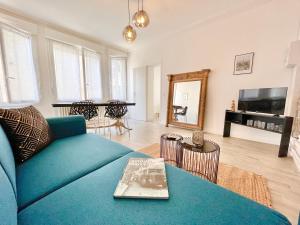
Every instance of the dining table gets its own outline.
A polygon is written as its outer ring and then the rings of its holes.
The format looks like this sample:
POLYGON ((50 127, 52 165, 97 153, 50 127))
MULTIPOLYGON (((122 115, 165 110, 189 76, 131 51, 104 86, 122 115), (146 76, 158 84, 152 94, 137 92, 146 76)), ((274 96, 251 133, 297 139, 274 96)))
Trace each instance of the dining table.
MULTIPOLYGON (((57 102, 59 103, 54 103, 53 102, 52 107, 56 108, 65 107, 71 107, 73 104, 73 102, 57 102)), ((95 102, 92 104, 98 107, 102 107, 101 106, 103 107, 108 106, 112 104, 111 102, 95 102)), ((125 102, 121 103, 115 103, 117 104, 123 106, 121 105, 126 106, 135 106, 136 104, 137 103, 128 102, 125 102)), ((89 105, 89 103, 86 103, 86 105, 89 105)), ((84 103, 81 104, 84 105, 84 103)))
MULTIPOLYGON (((51 104, 53 105, 51 106, 57 109, 58 109, 58 115, 61 116, 68 116, 70 112, 70 108, 75 105, 74 104, 73 102, 59 102, 51 104)), ((137 103, 129 102, 112 101, 109 101, 105 102, 93 102, 93 106, 100 107, 107 107, 115 105, 120 106, 135 106, 136 104, 137 103)), ((115 122, 114 123, 103 127, 109 127, 116 126, 120 131, 122 127, 123 128, 127 130, 132 130, 132 129, 126 126, 120 118, 117 118, 115 122)), ((84 106, 84 105, 88 106, 92 103, 83 103, 85 102, 79 104, 82 106, 84 106)))

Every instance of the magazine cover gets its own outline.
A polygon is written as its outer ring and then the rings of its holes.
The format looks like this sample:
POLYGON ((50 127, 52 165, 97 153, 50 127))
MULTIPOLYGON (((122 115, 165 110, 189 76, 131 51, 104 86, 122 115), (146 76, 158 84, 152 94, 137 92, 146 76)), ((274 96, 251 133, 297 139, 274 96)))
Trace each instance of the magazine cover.
POLYGON ((151 159, 153 158, 130 158, 126 167, 124 171, 123 175, 116 188, 114 195, 114 197, 119 198, 142 198, 163 199, 167 199, 169 198, 165 168, 165 164, 162 158, 151 159))

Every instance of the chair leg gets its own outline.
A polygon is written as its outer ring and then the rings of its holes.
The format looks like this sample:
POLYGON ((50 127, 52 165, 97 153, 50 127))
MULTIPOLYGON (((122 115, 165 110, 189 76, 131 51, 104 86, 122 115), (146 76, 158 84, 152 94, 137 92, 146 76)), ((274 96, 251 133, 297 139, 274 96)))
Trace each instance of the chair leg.
MULTIPOLYGON (((127 118, 124 117, 124 124, 126 124, 126 127, 129 127, 129 123, 127 118)), ((129 141, 130 139, 130 130, 128 130, 128 131, 129 141)))

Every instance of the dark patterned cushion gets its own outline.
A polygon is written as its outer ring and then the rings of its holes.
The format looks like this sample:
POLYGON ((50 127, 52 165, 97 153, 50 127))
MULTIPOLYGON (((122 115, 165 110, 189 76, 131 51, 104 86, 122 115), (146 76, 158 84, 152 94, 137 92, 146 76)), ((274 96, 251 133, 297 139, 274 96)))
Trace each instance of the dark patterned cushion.
POLYGON ((27 107, 15 109, 0 109, 0 122, 6 133, 9 139, 14 151, 14 155, 17 162, 23 162, 29 158, 43 148, 48 145, 51 141, 51 134, 50 129, 46 120, 36 108, 32 106, 27 107))

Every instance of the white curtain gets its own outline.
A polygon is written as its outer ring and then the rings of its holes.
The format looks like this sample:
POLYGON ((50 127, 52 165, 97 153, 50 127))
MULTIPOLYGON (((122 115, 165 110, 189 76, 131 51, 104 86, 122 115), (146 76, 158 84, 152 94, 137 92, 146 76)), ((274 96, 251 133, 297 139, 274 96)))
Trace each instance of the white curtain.
POLYGON ((6 79, 3 66, 3 60, 1 51, 0 50, 1 55, 0 53, 0 103, 7 103, 8 101, 7 90, 6 83, 6 79))
POLYGON ((102 95, 102 85, 101 81, 102 75, 101 77, 100 55, 92 51, 86 50, 85 48, 84 53, 85 73, 85 81, 86 95, 86 99, 91 100, 101 100, 103 96, 102 95))
POLYGON ((56 83, 57 97, 58 101, 78 101, 82 99, 81 88, 81 76, 80 69, 81 71, 80 62, 80 53, 79 49, 73 46, 66 44, 56 42, 52 42, 53 46, 54 65, 55 71, 56 83))
POLYGON ((111 61, 111 93, 112 99, 117 100, 126 100, 126 68, 126 58, 112 58, 111 61))
POLYGON ((16 103, 21 102, 36 102, 39 100, 38 93, 38 88, 35 68, 33 58, 31 40, 30 36, 11 29, 2 28, 3 46, 5 60, 5 64, 6 72, 5 77, 7 81, 7 88, 9 95, 10 102, 16 103))

